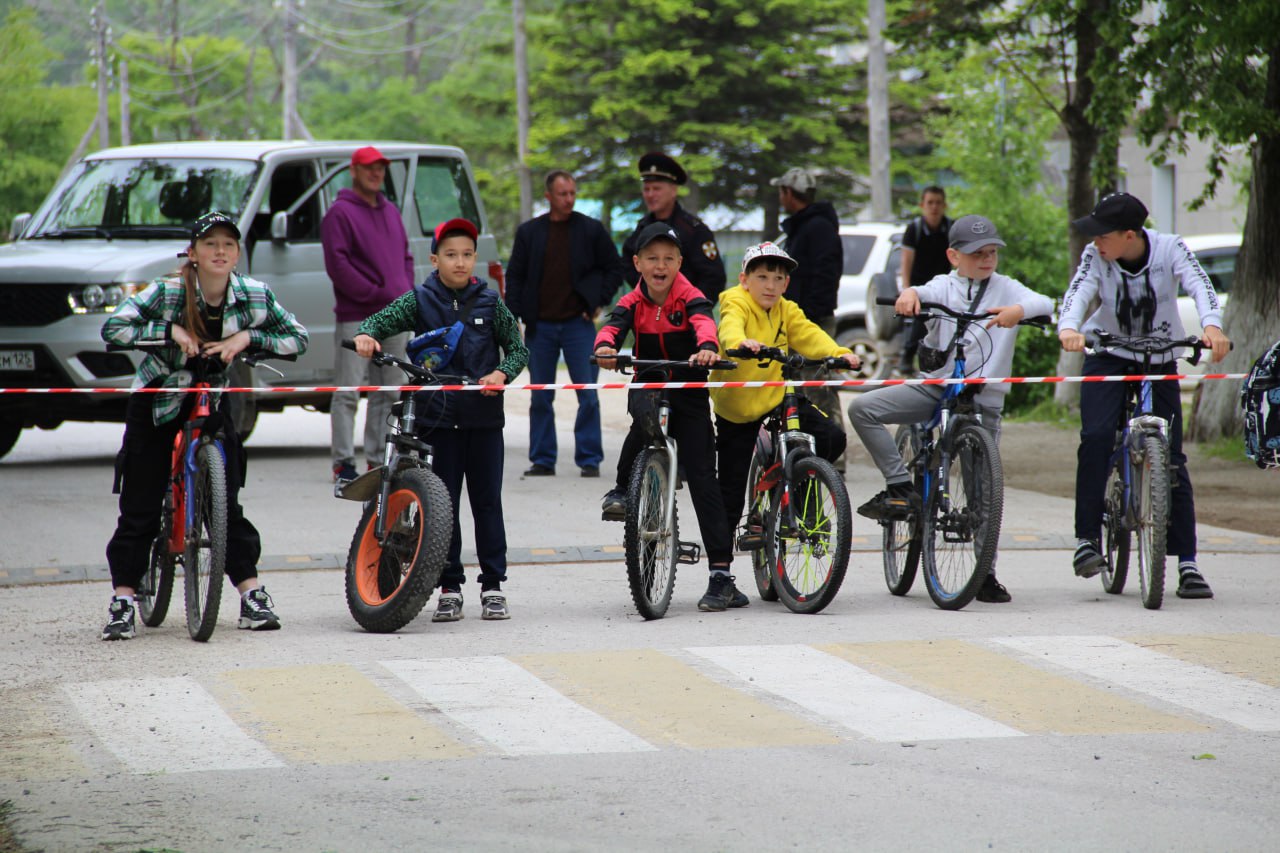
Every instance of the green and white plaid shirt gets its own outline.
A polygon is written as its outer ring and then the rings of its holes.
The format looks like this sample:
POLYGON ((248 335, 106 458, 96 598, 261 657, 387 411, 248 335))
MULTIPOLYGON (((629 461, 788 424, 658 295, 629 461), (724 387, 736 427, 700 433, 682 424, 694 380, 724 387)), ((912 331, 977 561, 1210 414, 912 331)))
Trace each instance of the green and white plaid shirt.
MULTIPOLYGON (((222 321, 224 339, 244 330, 250 334, 250 348, 268 351, 280 355, 300 355, 306 351, 309 338, 307 330, 277 302, 274 295, 265 283, 233 273, 227 290, 222 321)), ((124 346, 146 343, 172 343, 171 325, 183 323, 186 298, 181 278, 176 276, 156 278, 145 290, 130 297, 104 322, 101 332, 104 342, 124 346)), ((162 387, 179 388, 190 386, 192 376, 184 367, 187 357, 178 347, 149 351, 140 366, 132 385, 135 390, 163 377, 162 387)), ((152 419, 158 425, 176 418, 186 394, 156 393, 152 419)))

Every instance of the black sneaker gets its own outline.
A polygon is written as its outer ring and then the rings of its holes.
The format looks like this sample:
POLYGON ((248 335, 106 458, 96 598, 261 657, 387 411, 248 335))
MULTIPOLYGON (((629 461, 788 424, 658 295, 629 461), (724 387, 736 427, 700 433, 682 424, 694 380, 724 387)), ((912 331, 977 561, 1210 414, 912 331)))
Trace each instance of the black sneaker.
POLYGON ((100 639, 106 641, 125 640, 134 638, 136 634, 135 623, 135 609, 129 599, 118 597, 113 597, 109 609, 110 619, 104 628, 100 639))
POLYGON ((899 520, 908 518, 914 513, 918 513, 921 507, 921 497, 911 483, 892 485, 856 509, 859 515, 875 520, 899 520))
POLYGON ((706 612, 720 612, 730 608, 738 608, 748 606, 750 602, 749 598, 736 588, 734 576, 720 573, 712 573, 710 577, 707 591, 698 603, 698 610, 706 612))
POLYGON ((1101 573, 1106 563, 1106 557, 1101 553, 1097 541, 1082 539, 1078 543, 1073 560, 1073 566, 1076 575, 1083 578, 1091 578, 1101 573))
POLYGON ((273 611, 273 602, 263 586, 244 593, 241 599, 240 615, 237 628, 251 630, 277 630, 282 626, 278 617, 273 611))
POLYGON ((505 596, 500 590, 483 591, 481 595, 482 609, 482 620, 506 620, 511 618, 505 596))
POLYGON ((627 507, 626 496, 623 492, 615 488, 606 493, 603 499, 601 507, 603 520, 616 521, 624 520, 627 507))
POLYGON ((523 476, 530 477, 554 476, 555 472, 554 468, 549 466, 538 463, 533 463, 531 467, 524 472, 523 476))
POLYGON ((1011 596, 1006 589, 993 574, 988 574, 983 584, 976 595, 976 599, 981 602, 992 603, 1007 603, 1011 601, 1011 596))
POLYGON ((360 476, 351 462, 344 462, 333 465, 333 479, 335 483, 342 483, 349 482, 360 476))
POLYGON ((438 600, 437 607, 432 617, 432 622, 454 622, 463 619, 464 615, 462 607, 463 603, 463 597, 460 591, 442 589, 438 600))
POLYGON ((1179 567, 1179 583, 1176 594, 1179 598, 1188 599, 1213 599, 1213 591, 1203 576, 1195 566, 1179 567))

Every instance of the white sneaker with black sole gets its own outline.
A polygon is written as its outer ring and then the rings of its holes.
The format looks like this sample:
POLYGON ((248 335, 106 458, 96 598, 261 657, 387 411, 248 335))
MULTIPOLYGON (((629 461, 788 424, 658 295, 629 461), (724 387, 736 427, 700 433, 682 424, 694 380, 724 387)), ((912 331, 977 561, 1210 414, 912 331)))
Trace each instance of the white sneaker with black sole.
POLYGON ((1073 559, 1073 567, 1076 575, 1083 578, 1091 578, 1101 573, 1106 563, 1106 558, 1100 551, 1098 544, 1091 540, 1081 539, 1078 543, 1073 559))
POLYGON ((127 640, 136 637, 135 616, 135 608, 129 599, 118 597, 113 597, 109 609, 110 620, 104 628, 101 637, 104 641, 127 640))
POLYGON ((249 591, 241 595, 241 604, 238 628, 249 630, 278 630, 282 626, 279 618, 273 611, 273 602, 263 586, 249 591))

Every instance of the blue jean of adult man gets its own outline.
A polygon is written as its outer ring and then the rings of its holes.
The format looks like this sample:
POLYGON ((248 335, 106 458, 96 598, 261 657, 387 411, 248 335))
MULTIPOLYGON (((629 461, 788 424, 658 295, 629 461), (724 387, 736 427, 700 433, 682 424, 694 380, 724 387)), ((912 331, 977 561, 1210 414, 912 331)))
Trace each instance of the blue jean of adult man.
MULTIPOLYGON (((563 321, 539 320, 535 329, 525 337, 530 354, 529 371, 531 383, 555 383, 558 364, 562 354, 573 383, 595 383, 599 369, 590 361, 596 330, 594 323, 583 316, 563 321)), ((603 458, 599 400, 596 390, 578 390, 577 394, 578 408, 574 426, 575 444, 574 462, 580 468, 599 468, 603 458)), ((558 453, 558 448, 553 405, 555 391, 532 391, 531 395, 529 461, 534 464, 554 468, 558 453)))

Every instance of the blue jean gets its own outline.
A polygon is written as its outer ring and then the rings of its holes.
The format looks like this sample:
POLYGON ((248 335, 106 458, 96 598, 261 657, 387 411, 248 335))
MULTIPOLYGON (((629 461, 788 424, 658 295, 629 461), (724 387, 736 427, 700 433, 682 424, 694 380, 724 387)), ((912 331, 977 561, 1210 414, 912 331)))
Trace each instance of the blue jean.
MULTIPOLYGON (((529 351, 529 374, 531 383, 554 383, 556 378, 556 370, 562 353, 572 381, 576 383, 592 383, 598 379, 598 367, 590 362, 596 331, 594 323, 582 317, 558 322, 538 321, 535 330, 527 335, 526 341, 529 351)), ((574 427, 575 443, 575 463, 580 467, 599 467, 603 459, 600 411, 598 396, 596 390, 578 390, 578 409, 574 427)), ((529 462, 555 468, 558 451, 553 404, 555 391, 535 391, 531 393, 529 462)))

